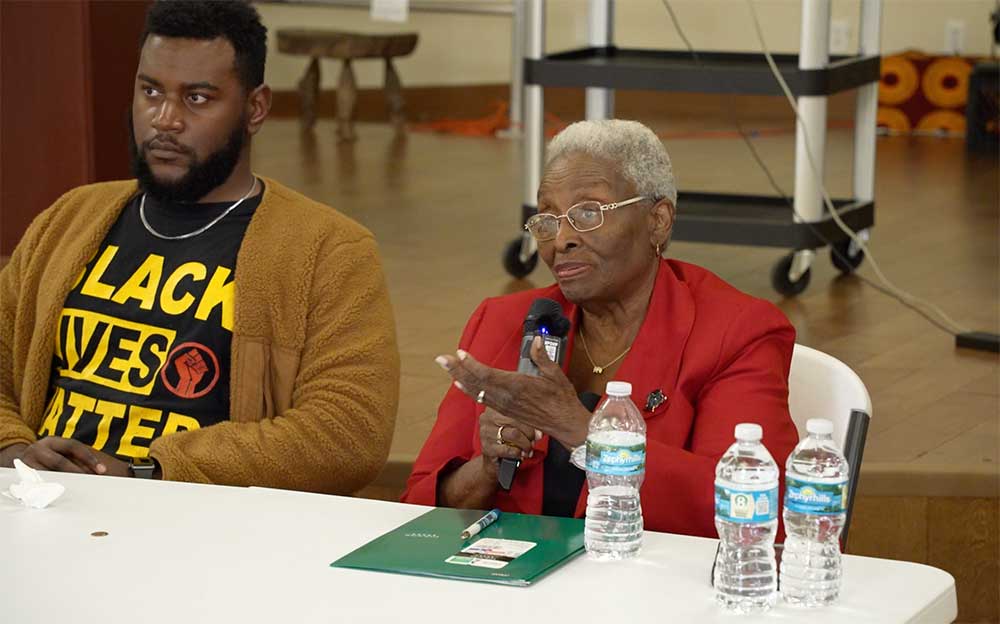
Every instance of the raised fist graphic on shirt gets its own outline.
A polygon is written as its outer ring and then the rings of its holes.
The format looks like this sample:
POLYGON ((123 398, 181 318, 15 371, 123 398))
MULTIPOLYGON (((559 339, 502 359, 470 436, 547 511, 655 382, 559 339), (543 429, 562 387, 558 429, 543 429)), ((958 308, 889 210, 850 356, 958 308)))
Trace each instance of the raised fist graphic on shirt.
POLYGON ((179 380, 176 387, 176 394, 183 397, 192 397, 196 392, 197 386, 202 379, 209 368, 199 351, 195 349, 191 349, 181 356, 175 359, 174 364, 179 376, 179 380))

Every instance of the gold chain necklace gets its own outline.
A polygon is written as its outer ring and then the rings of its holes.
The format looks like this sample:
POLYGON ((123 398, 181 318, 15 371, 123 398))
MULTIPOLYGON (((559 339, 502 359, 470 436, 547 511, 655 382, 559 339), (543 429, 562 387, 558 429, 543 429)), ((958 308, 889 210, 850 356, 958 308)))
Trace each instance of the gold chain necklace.
POLYGON ((594 361, 587 346, 584 334, 581 327, 579 333, 584 351, 588 360, 593 367, 592 372, 595 374, 599 375, 603 374, 605 370, 623 358, 630 350, 631 346, 615 358, 603 366, 598 366, 594 361))

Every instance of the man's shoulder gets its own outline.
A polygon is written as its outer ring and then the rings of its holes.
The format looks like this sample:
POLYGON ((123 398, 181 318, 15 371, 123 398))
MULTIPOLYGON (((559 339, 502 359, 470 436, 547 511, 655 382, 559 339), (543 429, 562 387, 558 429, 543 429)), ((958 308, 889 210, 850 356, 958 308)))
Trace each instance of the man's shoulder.
POLYGON ((69 203, 83 203, 104 205, 117 199, 125 200, 133 196, 138 191, 138 184, 135 179, 121 180, 98 182, 75 187, 62 195, 54 204, 69 203))
POLYGON ((101 182, 76 187, 65 192, 42 212, 36 216, 22 238, 22 243, 31 246, 42 244, 57 244, 67 236, 78 238, 105 224, 119 213, 123 205, 136 193, 137 185, 136 180, 123 180, 121 181, 101 182))
POLYGON ((300 236, 309 232, 316 236, 320 236, 324 238, 333 237, 335 243, 343 242, 347 243, 367 239, 373 239, 372 233, 358 222, 332 207, 315 200, 275 180, 266 178, 265 183, 266 187, 264 201, 276 210, 271 212, 279 222, 290 225, 300 236))
POLYGON ((137 192, 138 186, 136 181, 132 179, 100 182, 88 184, 76 187, 67 191, 50 206, 49 210, 59 212, 63 207, 72 206, 71 214, 77 214, 81 209, 88 210, 118 210, 124 202, 130 198, 137 192))
POLYGON ((68 193, 81 197, 95 195, 99 196, 132 195, 138 190, 138 182, 134 179, 117 180, 97 182, 80 186, 73 189, 68 193))

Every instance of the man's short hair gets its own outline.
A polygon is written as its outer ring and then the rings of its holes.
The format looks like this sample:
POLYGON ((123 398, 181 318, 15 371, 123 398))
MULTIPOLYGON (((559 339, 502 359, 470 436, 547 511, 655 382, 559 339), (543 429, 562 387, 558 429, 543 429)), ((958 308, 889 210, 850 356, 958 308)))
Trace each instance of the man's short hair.
POLYGON ((267 29, 262 24, 257 10, 244 0, 156 0, 148 12, 141 44, 151 35, 167 37, 209 40, 221 37, 230 42, 235 52, 235 69, 244 88, 249 91, 263 84, 267 49, 267 29))

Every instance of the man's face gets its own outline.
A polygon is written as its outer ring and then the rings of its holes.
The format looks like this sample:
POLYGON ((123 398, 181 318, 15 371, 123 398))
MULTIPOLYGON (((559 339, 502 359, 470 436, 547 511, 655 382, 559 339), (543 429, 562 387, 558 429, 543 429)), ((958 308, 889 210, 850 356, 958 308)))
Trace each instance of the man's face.
POLYGON ((177 201, 196 201, 228 179, 242 155, 247 136, 247 98, 236 72, 233 46, 225 39, 200 40, 163 37, 151 34, 143 45, 136 77, 131 114, 131 152, 134 172, 144 190, 155 197, 177 201))

